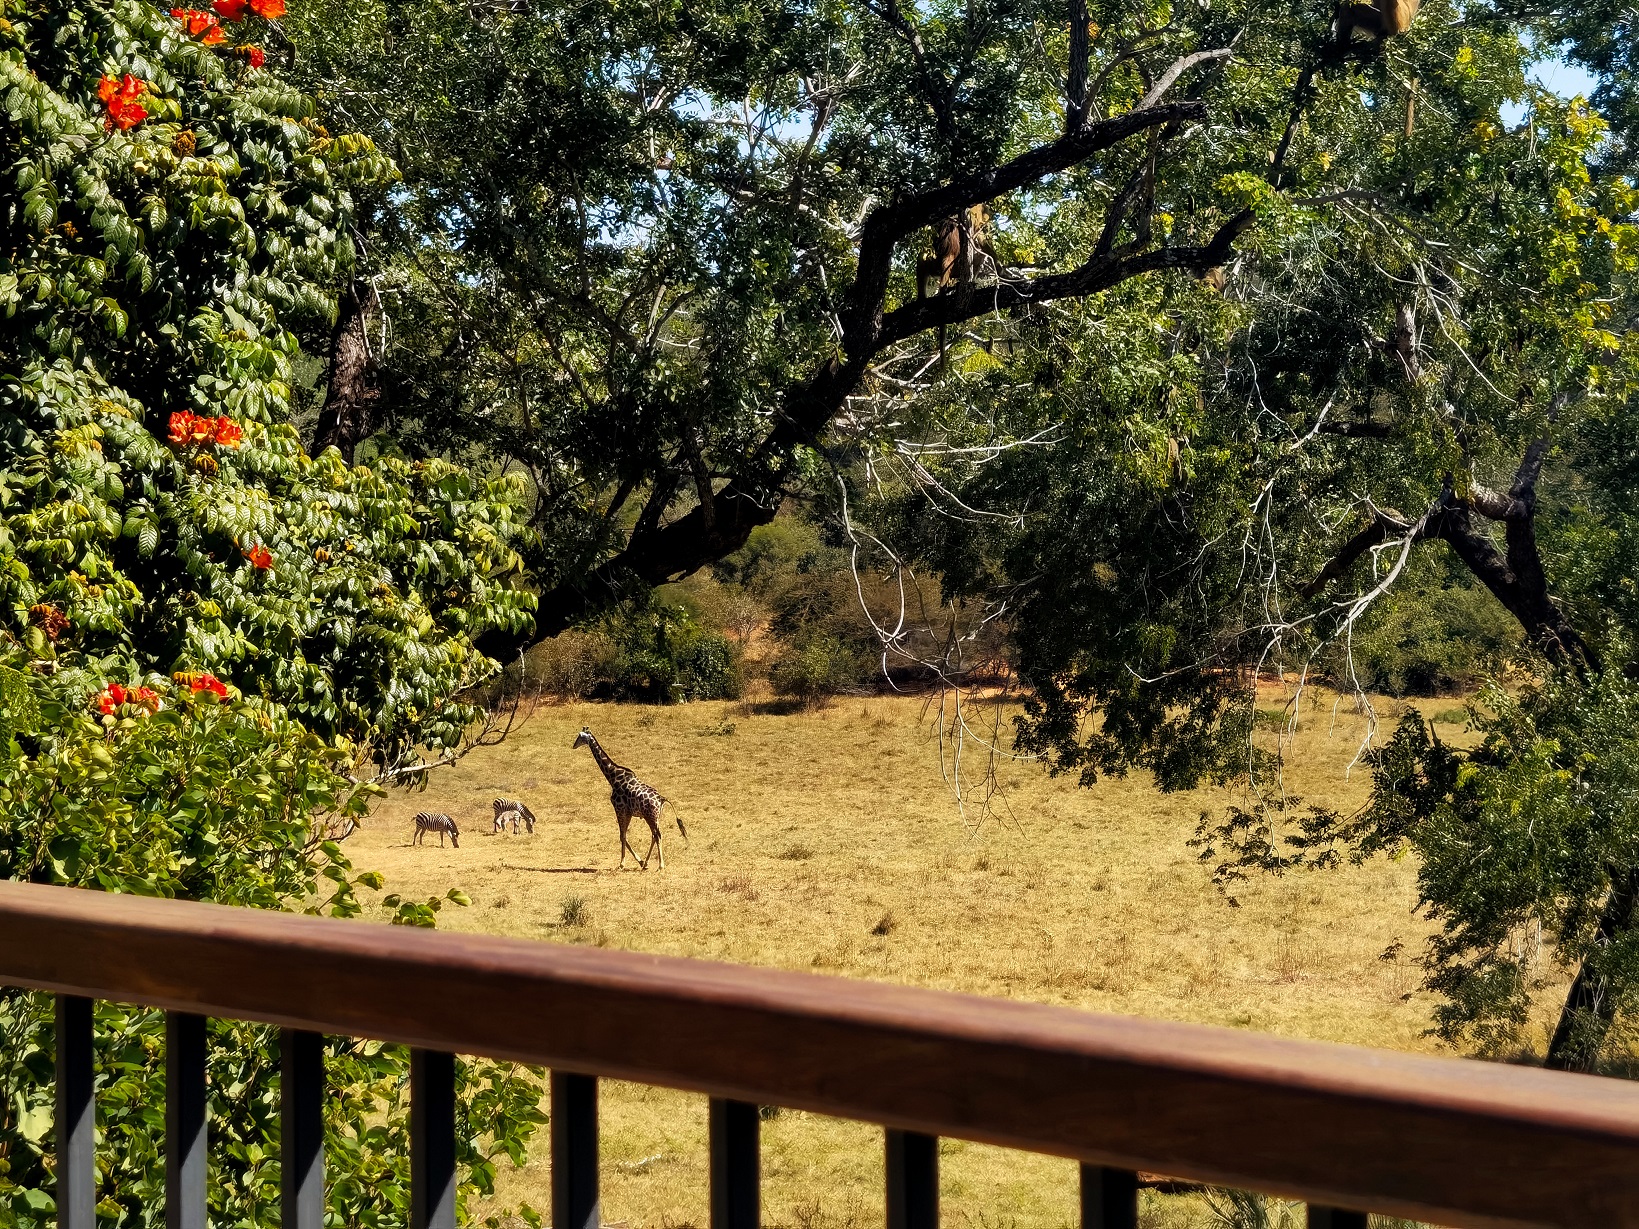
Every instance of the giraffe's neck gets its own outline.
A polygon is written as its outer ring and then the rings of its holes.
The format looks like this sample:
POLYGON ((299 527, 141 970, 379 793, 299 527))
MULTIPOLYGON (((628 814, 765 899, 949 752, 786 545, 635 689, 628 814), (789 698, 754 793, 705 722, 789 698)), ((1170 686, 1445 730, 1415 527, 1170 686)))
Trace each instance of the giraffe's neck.
POLYGON ((613 785, 622 774, 624 770, 611 759, 594 736, 589 735, 587 744, 603 774, 613 785))

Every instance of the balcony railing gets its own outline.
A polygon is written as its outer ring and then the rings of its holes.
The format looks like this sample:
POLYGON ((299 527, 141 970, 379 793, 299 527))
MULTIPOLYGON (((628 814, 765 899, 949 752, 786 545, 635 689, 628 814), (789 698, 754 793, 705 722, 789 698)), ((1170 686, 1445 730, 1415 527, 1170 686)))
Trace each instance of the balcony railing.
POLYGON ((888 1229, 934 1229, 938 1220, 937 1135, 1071 1157, 1082 1162, 1081 1220, 1086 1229, 1133 1229, 1138 1169, 1309 1201, 1310 1226, 1364 1226, 1371 1211, 1453 1226, 1639 1227, 1639 1087, 1624 1081, 1268 1037, 1256 1034, 713 963, 0 882, 0 982, 58 993, 58 1210, 62 1229, 96 1229, 91 999, 103 998, 167 1010, 166 1188, 168 1229, 206 1229, 205 1017, 237 1018, 282 1026, 283 1226, 321 1229, 324 1215, 323 1033, 371 1038, 412 1046, 412 1229, 454 1227, 454 1052, 550 1067, 553 1229, 599 1229, 597 1078, 614 1077, 709 1094, 711 1229, 755 1229, 759 1220, 759 1105, 785 1106, 885 1125, 888 1229))

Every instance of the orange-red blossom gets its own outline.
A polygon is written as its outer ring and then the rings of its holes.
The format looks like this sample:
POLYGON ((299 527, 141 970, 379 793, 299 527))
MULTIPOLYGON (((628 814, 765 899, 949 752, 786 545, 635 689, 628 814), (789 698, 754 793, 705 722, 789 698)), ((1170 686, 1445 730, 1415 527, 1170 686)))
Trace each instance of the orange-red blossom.
POLYGON ((273 557, 270 551, 263 545, 258 544, 242 552, 245 558, 256 568, 260 570, 270 569, 273 565, 273 557))
POLYGON ((168 440, 176 446, 214 444, 218 446, 236 450, 242 446, 243 428, 227 416, 198 416, 189 411, 180 411, 170 414, 168 440))
POLYGON ((192 37, 199 37, 205 45, 217 45, 226 41, 226 35, 219 25, 218 18, 212 13, 192 9, 174 8, 169 11, 172 17, 182 22, 187 33, 192 37))
POLYGON ((285 0, 214 0, 212 7, 217 14, 229 21, 240 21, 245 19, 248 11, 264 19, 275 20, 283 16, 286 10, 285 0))
POLYGON ((145 687, 129 688, 117 683, 111 683, 95 698, 95 706, 98 712, 106 716, 113 716, 117 709, 126 705, 132 705, 144 711, 143 715, 151 715, 161 707, 160 699, 152 689, 145 687))
POLYGON ((126 73, 120 80, 104 74, 99 81, 98 94, 106 109, 105 127, 125 131, 147 119, 148 112, 138 99, 146 88, 146 83, 126 73))
POLYGON ((228 697, 228 688, 210 672, 179 672, 173 676, 174 680, 194 693, 210 693, 222 701, 228 697))

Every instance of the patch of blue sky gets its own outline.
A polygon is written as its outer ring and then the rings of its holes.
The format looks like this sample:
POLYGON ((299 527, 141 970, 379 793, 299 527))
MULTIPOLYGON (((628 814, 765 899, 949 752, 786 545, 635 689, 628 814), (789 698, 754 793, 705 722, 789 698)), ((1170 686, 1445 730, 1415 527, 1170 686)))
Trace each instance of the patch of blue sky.
MULTIPOLYGON (((1536 62, 1530 73, 1531 79, 1549 91, 1563 98, 1590 97, 1600 83, 1600 79, 1579 67, 1554 58, 1546 58, 1536 62)), ((1522 102, 1510 102, 1502 108, 1501 117, 1507 127, 1513 127, 1524 121, 1528 107, 1522 102)))

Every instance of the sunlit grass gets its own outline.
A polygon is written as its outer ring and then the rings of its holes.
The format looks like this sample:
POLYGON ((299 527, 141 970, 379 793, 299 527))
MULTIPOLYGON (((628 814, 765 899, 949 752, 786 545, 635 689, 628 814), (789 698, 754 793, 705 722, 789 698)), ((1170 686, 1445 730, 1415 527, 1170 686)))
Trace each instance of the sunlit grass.
MULTIPOLYGON (((941 772, 929 713, 921 700, 868 698, 783 717, 724 702, 659 709, 594 705, 545 707, 510 740, 436 773, 426 793, 393 796, 348 844, 357 863, 386 872, 389 890, 418 896, 465 888, 474 905, 441 913, 442 927, 775 966, 1407 1050, 1430 1050, 1429 1007, 1408 957, 1379 959, 1396 942, 1415 953, 1428 925, 1413 915, 1416 869, 1408 860, 1244 884, 1232 909, 1186 844, 1202 811, 1219 812, 1232 795, 1210 790, 1163 796, 1137 776, 1082 789, 1024 762, 999 766, 1007 806, 979 823, 958 813, 941 772), (619 851, 607 787, 589 754, 569 747, 580 726, 589 725, 614 756, 675 801, 692 837, 687 845, 667 822, 667 871, 614 870, 619 851), (461 850, 409 846, 412 813, 430 806, 456 815, 465 833, 461 850), (491 798, 522 797, 540 818, 534 836, 488 835, 491 798)), ((604 1216, 607 1221, 660 1229, 708 1223, 704 1098, 614 1082, 603 1088, 604 1216)), ((793 1229, 849 1229, 881 1223, 881 1132, 870 1126, 787 1110, 764 1123, 764 1222, 793 1229)), ((1074 1164, 947 1140, 942 1149, 943 1220, 975 1229, 1054 1229, 1076 1223, 1074 1164)), ((1365 729, 1352 707, 1315 692, 1299 714, 1287 785, 1310 801, 1350 807, 1363 800, 1369 777, 1353 760, 1365 729)), ((502 1170, 497 1207, 550 1204, 544 1146, 524 1171, 502 1170)), ((1214 1224, 1199 1199, 1146 1196, 1145 1224, 1158 1227, 1214 1224)), ((631 836, 640 851, 649 843, 639 821, 631 836)))

